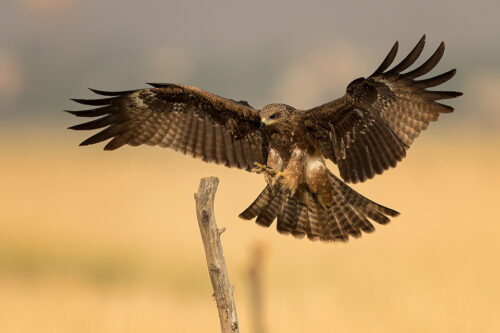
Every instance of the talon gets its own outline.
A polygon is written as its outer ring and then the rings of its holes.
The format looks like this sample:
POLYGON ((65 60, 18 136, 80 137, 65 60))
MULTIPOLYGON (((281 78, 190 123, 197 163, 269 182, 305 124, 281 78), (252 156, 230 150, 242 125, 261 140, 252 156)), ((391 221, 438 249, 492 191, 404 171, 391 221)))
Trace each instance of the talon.
POLYGON ((255 167, 251 170, 259 174, 264 173, 268 182, 271 186, 273 188, 278 183, 281 178, 285 178, 285 172, 281 171, 278 171, 266 165, 261 164, 257 162, 254 162, 255 167))
POLYGON ((257 162, 254 162, 255 167, 250 171, 255 172, 259 174, 264 172, 267 171, 268 167, 264 165, 257 162))

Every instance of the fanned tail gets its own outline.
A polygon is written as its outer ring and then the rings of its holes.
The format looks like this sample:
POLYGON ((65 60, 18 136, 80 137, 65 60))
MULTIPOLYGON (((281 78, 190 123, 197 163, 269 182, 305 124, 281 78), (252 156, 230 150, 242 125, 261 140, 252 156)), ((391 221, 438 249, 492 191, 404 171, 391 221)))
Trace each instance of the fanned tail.
POLYGON ((317 196, 304 185, 300 185, 293 196, 289 196, 288 192, 278 186, 271 188, 269 184, 259 195, 255 201, 243 212, 239 216, 244 219, 250 220, 256 217, 256 222, 262 226, 269 227, 276 218, 277 220, 277 231, 283 234, 291 234, 296 237, 301 238, 305 236, 312 240, 319 239, 323 241, 347 241, 350 236, 357 238, 361 236, 362 232, 371 233, 376 229, 369 220, 382 224, 386 224, 390 221, 389 217, 394 217, 400 214, 396 211, 378 204, 366 198, 351 188, 330 172, 328 176, 333 194, 332 204, 327 207, 321 204, 317 196))

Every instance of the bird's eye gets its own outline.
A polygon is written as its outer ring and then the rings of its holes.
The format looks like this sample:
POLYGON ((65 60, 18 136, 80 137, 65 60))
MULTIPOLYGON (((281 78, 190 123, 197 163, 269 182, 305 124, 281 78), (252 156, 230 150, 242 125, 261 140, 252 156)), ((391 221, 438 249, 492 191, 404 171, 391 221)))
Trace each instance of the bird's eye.
POLYGON ((275 114, 273 114, 268 118, 271 119, 275 119, 277 116, 276 112, 275 114))

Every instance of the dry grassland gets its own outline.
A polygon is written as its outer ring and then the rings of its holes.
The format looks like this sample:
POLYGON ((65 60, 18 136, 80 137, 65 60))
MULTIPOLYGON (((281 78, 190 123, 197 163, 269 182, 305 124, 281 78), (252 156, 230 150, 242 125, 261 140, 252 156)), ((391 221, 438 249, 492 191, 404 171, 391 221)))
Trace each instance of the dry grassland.
POLYGON ((237 215, 254 199, 265 184, 260 176, 203 163, 167 150, 148 147, 127 147, 111 153, 102 151, 100 147, 77 148, 78 134, 67 132, 52 134, 48 131, 35 132, 20 139, 14 131, 0 134, 0 332, 218 332, 219 328, 195 214, 193 197, 200 177, 213 175, 221 178, 215 207, 218 225, 228 228, 222 239, 231 281, 234 285, 241 332, 250 332, 247 268, 249 251, 256 242, 263 242, 267 250, 265 265, 265 309, 269 332, 500 332, 500 221, 497 210, 500 205, 500 136, 471 140, 458 134, 440 137, 428 135, 418 141, 398 168, 355 188, 373 200, 400 211, 402 215, 386 227, 378 226, 376 232, 345 244, 327 244, 279 235, 273 227, 269 230, 238 219, 237 215))

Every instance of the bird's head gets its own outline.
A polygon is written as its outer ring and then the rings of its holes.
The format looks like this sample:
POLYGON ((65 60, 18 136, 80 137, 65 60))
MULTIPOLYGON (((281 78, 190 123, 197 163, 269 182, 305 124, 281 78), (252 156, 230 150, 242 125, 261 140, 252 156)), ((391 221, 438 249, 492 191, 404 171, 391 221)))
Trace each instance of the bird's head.
POLYGON ((261 124, 265 126, 268 126, 279 121, 288 118, 292 114, 295 109, 289 105, 283 104, 269 104, 264 107, 260 112, 261 124))

